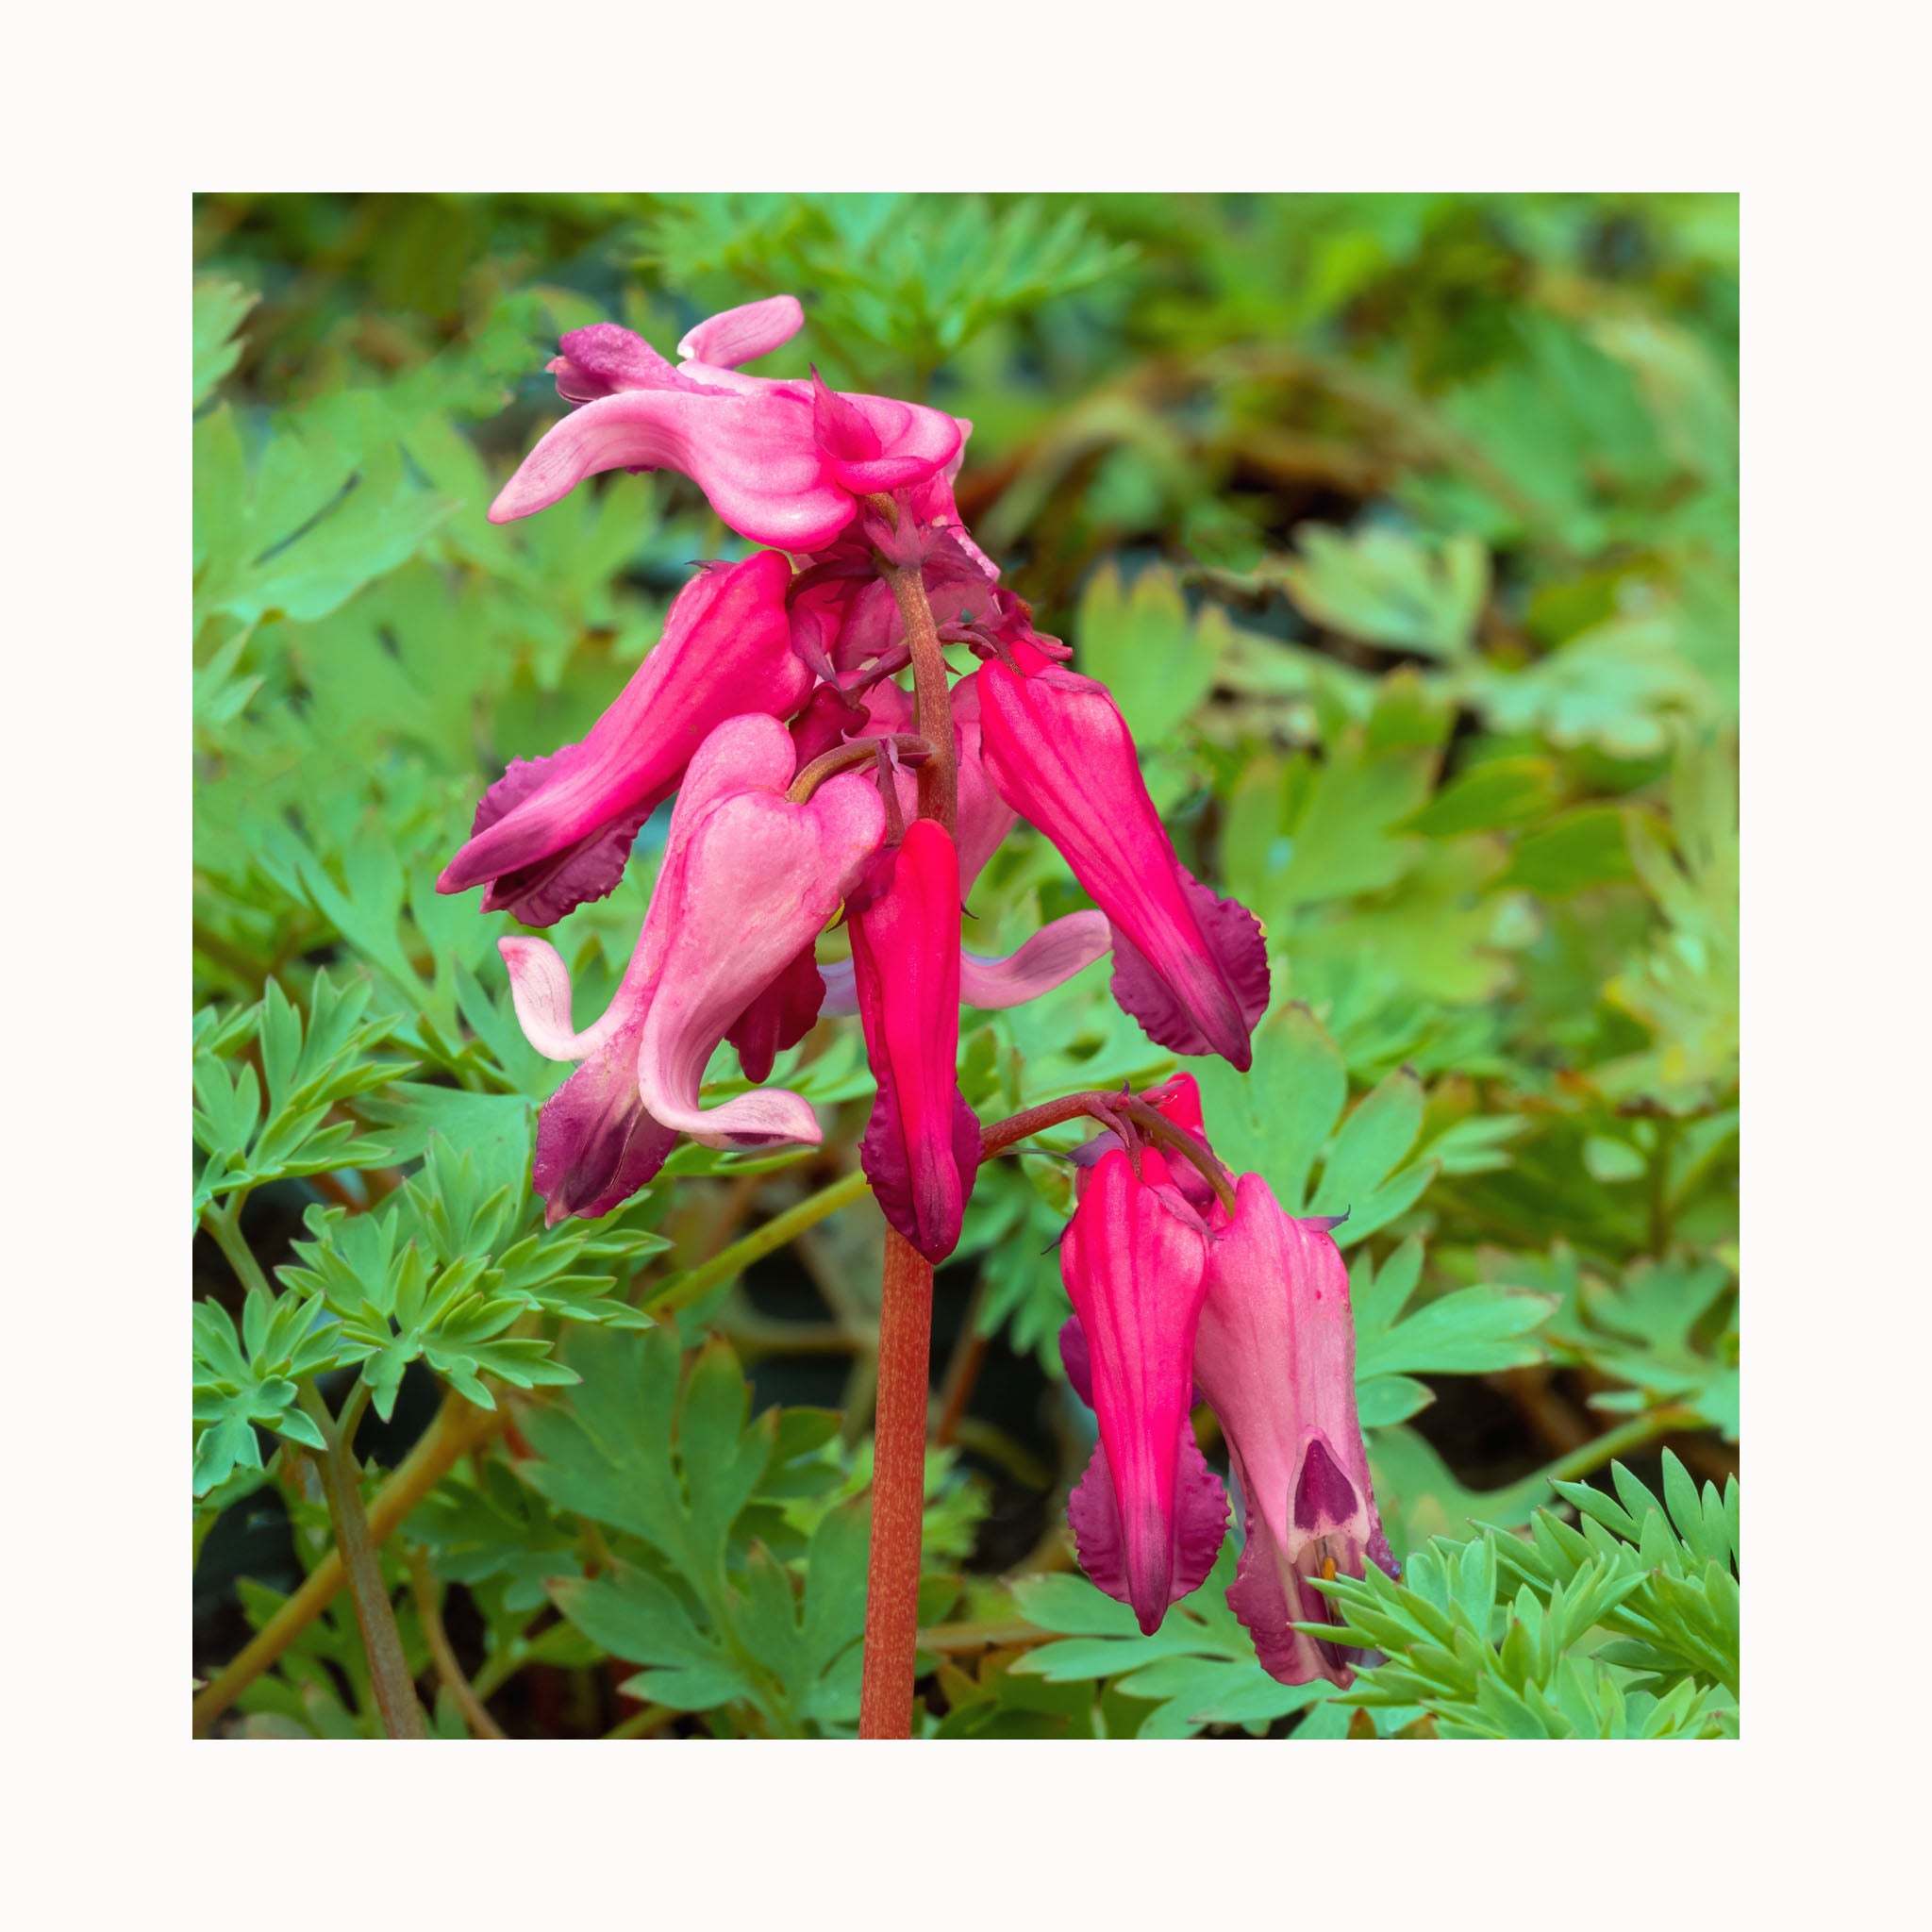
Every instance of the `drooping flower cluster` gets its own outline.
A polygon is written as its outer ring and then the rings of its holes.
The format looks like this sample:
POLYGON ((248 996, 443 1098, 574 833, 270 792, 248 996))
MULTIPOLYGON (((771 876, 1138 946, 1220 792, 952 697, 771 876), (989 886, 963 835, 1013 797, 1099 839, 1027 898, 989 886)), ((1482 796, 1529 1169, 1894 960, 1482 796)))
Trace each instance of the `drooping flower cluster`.
MULTIPOLYGON (((541 1109, 533 1175, 551 1219, 608 1214, 654 1177, 682 1134, 712 1147, 817 1143, 821 1125, 799 1094, 765 1086, 708 1108, 700 1088, 710 1055, 727 1040, 755 1083, 824 1014, 858 1014, 878 1091, 860 1158, 887 1220, 929 1261, 953 1251, 981 1157, 981 1127, 957 1086, 959 1006, 1008 1008, 1044 992, 1111 950, 1113 995, 1159 1045, 1246 1066, 1270 986, 1258 923, 1182 867, 1146 792, 1128 729, 1104 685, 1074 672, 961 525, 953 490, 970 425, 924 407, 739 372, 796 332, 803 311, 786 296, 714 316, 684 339, 677 365, 611 324, 573 332, 550 366, 574 410, 541 439, 491 509, 497 522, 539 511, 601 470, 672 468, 696 480, 725 523, 762 548, 733 564, 704 566, 673 605, 662 640, 582 742, 512 766, 485 794, 439 890, 484 889, 484 905, 541 926, 616 887, 643 820, 675 793, 661 869, 628 969, 603 1018, 576 1031, 568 972, 551 945, 525 935, 500 941, 521 1024, 539 1052, 577 1067, 541 1109), (1054 921, 1005 959, 962 950, 962 908, 982 871, 1021 816, 1055 842, 1095 907, 1054 921), (820 966, 815 941, 842 910, 851 960, 820 966), (950 641, 982 660, 955 682, 941 651, 950 641)), ((1379 1524, 1356 1409, 1347 1276, 1325 1223, 1290 1218, 1256 1174, 1229 1188, 1207 1147, 1195 1083, 1183 1074, 1148 1100, 1203 1165, 1165 1158, 1126 1115, 1085 1151, 1060 1264, 1074 1311, 1060 1340, 1071 1382, 1095 1411, 1099 1441, 1068 1510, 1082 1567, 1149 1631, 1210 1573, 1226 1530, 1228 1497, 1194 1441, 1190 1409, 1204 1397, 1219 1416, 1246 1512, 1242 1555, 1229 1600, 1277 1678, 1349 1680, 1349 1653, 1293 1625, 1332 1620, 1311 1579, 1394 1565, 1379 1524)))
MULTIPOLYGON (((1078 1558, 1096 1586, 1132 1607, 1143 1632, 1158 1629, 1170 1605, 1201 1586, 1216 1560, 1228 1519, 1227 1498, 1197 1445, 1190 1420, 1192 1402, 1206 1399, 1221 1424, 1245 1508, 1244 1542, 1228 1603, 1251 1634, 1263 1667, 1283 1682, 1351 1681, 1353 1652, 1292 1627, 1337 1621, 1311 1578, 1363 1574, 1368 1561, 1397 1572, 1375 1506, 1357 1409, 1348 1276, 1325 1220, 1288 1216, 1259 1175, 1242 1174, 1227 1206, 1192 1167, 1106 1134, 1084 1150, 1075 1210, 1060 1248, 1062 1274, 1075 1311, 1061 1333, 1062 1358, 1074 1390, 1095 1411, 1100 1441, 1068 1507, 1078 1558)), ((1150 1099, 1158 1111, 1206 1147, 1197 1088, 1185 1074, 1150 1099)))
POLYGON ((765 1087, 708 1108, 698 1095, 708 1057, 728 1040, 755 1082, 825 1012, 858 1012, 879 1090, 861 1158, 891 1224, 932 1261, 953 1251, 979 1158, 979 1126, 956 1084, 959 1006, 1011 1007, 1053 988, 1112 948, 1114 995, 1155 1041, 1181 1053, 1219 1053, 1242 1069, 1269 993, 1265 945, 1253 914, 1210 891, 1182 867, 1145 791, 1130 735, 1104 685, 1074 673, 960 523, 953 489, 971 425, 924 406, 742 374, 738 365, 781 346, 804 321, 796 300, 780 296, 714 316, 684 338, 676 365, 614 324, 573 331, 550 366, 572 410, 539 441, 491 508, 499 523, 544 509, 593 473, 667 468, 692 477, 726 524, 762 548, 738 563, 704 567, 675 602, 661 641, 583 741, 512 766, 483 796, 468 841, 437 882, 446 893, 483 886, 485 906, 541 926, 615 888, 644 818, 676 793, 663 863, 632 961, 607 1013, 575 1031, 568 973, 553 947, 528 936, 501 941, 520 1023, 539 1052, 580 1064, 541 1110, 535 1174, 550 1219, 608 1214, 655 1175, 681 1133, 717 1147, 818 1142, 821 1126, 799 1095, 765 1087), (1056 920, 1006 959, 961 951, 961 903, 1020 815, 1055 841, 1097 908, 1056 920), (849 965, 819 967, 813 942, 843 908, 853 944, 849 965), (933 638, 914 698, 893 681, 915 655, 908 605, 933 638), (938 643, 962 644, 984 661, 947 691, 938 643))

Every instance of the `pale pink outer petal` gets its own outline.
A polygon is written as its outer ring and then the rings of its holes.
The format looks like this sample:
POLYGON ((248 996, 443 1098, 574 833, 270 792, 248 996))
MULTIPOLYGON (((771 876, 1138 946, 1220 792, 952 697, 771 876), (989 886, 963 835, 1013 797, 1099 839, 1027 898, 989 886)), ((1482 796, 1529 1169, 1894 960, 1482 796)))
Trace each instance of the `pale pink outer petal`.
POLYGON ((962 1005, 990 1011, 1020 1006, 1059 986, 1108 951, 1112 931, 1105 914, 1091 909, 1071 913, 1041 928, 1015 952, 1004 958, 988 958, 961 952, 960 996, 962 1005))
MULTIPOLYGON (((782 973, 829 920, 885 836, 885 813, 876 788, 858 773, 833 778, 802 806, 767 792, 742 791, 718 801, 692 828, 672 891, 655 895, 647 925, 663 925, 667 933, 640 1041, 638 1086, 652 1116, 710 1146, 758 1145, 783 1139, 816 1145, 822 1133, 808 1103, 782 1089, 752 1092, 708 1110, 700 1106, 699 1087, 708 1059, 754 995, 782 973)), ((778 735, 777 756, 788 779, 793 748, 781 724, 765 720, 778 735)))
MULTIPOLYGON (((960 1005, 986 1010, 1000 1010, 1022 1005, 1058 986, 1108 952, 1112 934, 1105 914, 1089 909, 1068 914, 1040 929, 1014 953, 1005 958, 985 958, 962 950, 960 960, 960 1005)), ((825 988, 821 1015, 845 1018, 859 1011, 852 961, 821 962, 819 969, 825 988)))
POLYGON ((490 521, 500 524, 534 513, 557 502, 587 476, 612 469, 670 468, 693 478, 726 525, 757 542, 791 552, 818 550, 833 542, 855 514, 854 499, 833 480, 813 440, 811 403, 780 385, 747 394, 709 394, 663 390, 626 391, 585 404, 549 429, 525 459, 490 508, 490 521))
POLYGON ((794 295, 783 294, 735 307, 711 317, 694 326, 677 344, 679 358, 730 370, 776 349, 795 336, 805 321, 803 307, 794 295))
POLYGON ((708 736, 686 769, 667 830, 665 853, 639 938, 613 1005, 640 1009, 655 990, 666 950, 675 932, 683 897, 683 874, 697 830, 714 805, 748 791, 775 795, 790 782, 791 735, 784 724, 769 714, 757 713, 729 718, 708 736))
POLYGON ((710 732, 688 764, 667 832, 666 851, 649 908, 617 992, 603 1017, 580 1033, 573 1029, 571 977, 562 958, 547 941, 519 935, 499 940, 499 950, 510 974, 513 1005, 526 1037, 537 1051, 551 1058, 587 1058, 600 1049, 625 1022, 640 1020, 650 999, 683 896, 682 875, 694 832, 716 804, 749 789, 770 797, 791 782, 793 761, 791 734, 782 722, 768 714, 753 713, 728 719, 710 732))
POLYGON ((1339 1573, 1359 1576, 1382 1538, 1357 1409, 1354 1378, 1355 1343, 1346 1267, 1325 1229, 1284 1214, 1261 1177, 1244 1174, 1238 1182, 1236 1210, 1213 1241, 1194 1354, 1194 1374, 1226 1434, 1247 1507, 1247 1541, 1230 1606, 1249 1627, 1264 1667, 1284 1682, 1349 1681, 1351 1673, 1341 1648, 1290 1630, 1292 1621, 1327 1621, 1328 1607, 1304 1581, 1332 1558, 1339 1573))
POLYGON ((533 1179, 552 1224, 571 1215, 597 1217, 612 1210, 653 1178, 676 1141, 678 1104, 731 1144, 787 1139, 817 1142, 818 1124, 796 1094, 753 1094, 707 1115, 696 1109, 697 1082, 724 1030, 787 961, 769 945, 715 942, 718 906, 748 916, 752 937, 788 942, 755 903, 759 887, 779 879, 778 897, 817 891, 820 902, 790 947, 792 961, 836 905, 844 881, 812 881, 811 859, 824 860, 841 820, 862 821, 852 873, 884 837, 884 812, 875 791, 857 778, 835 779, 809 807, 792 806, 781 796, 794 767, 793 741, 781 720, 764 712, 731 718, 713 730, 691 759, 673 816, 656 891, 625 976, 605 1016, 581 1034, 572 1031, 570 975, 547 942, 519 936, 501 941, 520 1022, 539 1052, 583 1062, 541 1110, 533 1179), (721 855, 733 825, 716 822, 735 810, 735 820, 775 815, 790 836, 803 828, 812 851, 800 855, 795 835, 769 844, 755 839, 721 855), (678 1058, 669 1085, 647 1091, 646 1071, 658 1075, 667 1048, 678 1058), (721 891, 714 874, 723 856, 727 874, 721 891), (694 891, 701 916, 691 917, 694 891))
POLYGON ((708 806, 740 791, 758 790, 780 792, 788 786, 795 769, 795 749, 788 727, 773 714, 764 711, 743 713, 725 720, 708 733, 690 761, 667 833, 667 848, 679 842, 681 824, 685 837, 708 806))

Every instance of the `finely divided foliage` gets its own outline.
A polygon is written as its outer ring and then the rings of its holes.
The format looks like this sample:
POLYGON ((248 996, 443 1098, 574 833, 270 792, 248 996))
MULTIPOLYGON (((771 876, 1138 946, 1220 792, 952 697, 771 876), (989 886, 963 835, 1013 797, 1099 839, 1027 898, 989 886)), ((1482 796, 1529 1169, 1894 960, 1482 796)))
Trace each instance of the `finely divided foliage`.
POLYGON ((1367 1707, 1421 1707, 1446 1736, 1502 1738, 1737 1736, 1739 1684, 1739 1490, 1734 1477, 1723 1496, 1707 1482, 1701 1496, 1680 1459, 1667 1450, 1662 1459, 1669 1511, 1620 1462, 1610 1465, 1618 1501, 1584 1484, 1558 1482, 1556 1489, 1580 1514, 1574 1528, 1547 1507, 1535 1512, 1528 1542, 1498 1531, 1460 1546, 1439 1539, 1411 1557, 1405 1589, 1393 1588, 1377 1573, 1316 1585, 1339 1606, 1349 1639, 1382 1652, 1388 1660, 1364 1673, 1347 1700, 1367 1707))
POLYGON ((197 213, 194 345, 193 1420, 199 1731, 228 1736, 851 1736, 865 1726, 869 1541, 893 1482, 879 1212, 942 1272, 906 1633, 920 1736, 1717 1739, 1739 1730, 1736 204, 1695 197, 1014 198, 774 196, 205 200, 197 213), (1165 1306, 1198 1247, 1201 1318, 1128 1375, 1126 1309, 1165 1306), (978 1130, 1070 1095, 1127 1092, 1151 1115, 1070 1113, 981 1161, 978 1130))

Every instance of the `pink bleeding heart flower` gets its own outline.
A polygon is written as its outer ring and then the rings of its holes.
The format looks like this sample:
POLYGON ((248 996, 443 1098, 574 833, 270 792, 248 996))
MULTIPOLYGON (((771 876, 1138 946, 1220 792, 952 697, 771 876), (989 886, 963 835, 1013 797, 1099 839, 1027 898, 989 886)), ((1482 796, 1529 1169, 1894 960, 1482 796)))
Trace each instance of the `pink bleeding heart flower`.
POLYGON ((669 613, 663 637, 584 740, 541 758, 516 759, 478 803, 471 837, 438 879, 438 891, 451 893, 485 884, 484 910, 508 910, 527 924, 548 925, 580 904, 607 896, 619 881, 640 826, 677 785, 694 751, 723 720, 758 709, 784 717, 804 702, 812 678, 791 651, 784 594, 791 574, 784 556, 765 550, 733 565, 709 567, 682 590, 669 613))
POLYGON ((791 728, 799 771, 849 738, 868 732, 866 708, 832 685, 820 683, 812 691, 808 702, 792 720, 791 728))
POLYGON ((742 1074, 753 1082, 762 1084, 769 1076, 778 1055, 802 1041, 820 1017, 825 990, 812 945, 808 942, 763 991, 756 995, 724 1036, 739 1054, 742 1074))
POLYGON ((1208 1290, 1208 1236, 1200 1217, 1174 1188, 1159 1153, 1142 1149, 1138 1176, 1124 1150, 1108 1151, 1092 1171, 1060 1246, 1061 1272, 1079 1322, 1074 1349, 1062 1351, 1071 1377, 1096 1412, 1100 1441, 1068 1507, 1078 1557, 1085 1574, 1106 1593, 1130 1605, 1144 1634, 1158 1628, 1168 1606, 1200 1587, 1212 1568, 1228 1522, 1226 1495, 1195 1442, 1190 1416, 1195 1328, 1208 1290))
POLYGON ((959 867, 953 841, 935 820, 915 820, 896 851, 882 854, 847 905, 858 1008, 878 1091, 861 1147, 861 1163, 888 1221, 929 1261, 942 1261, 957 1244, 980 1158, 979 1124, 958 1091, 959 867))
POLYGON ((1228 1604, 1249 1631, 1264 1669, 1280 1681, 1296 1685, 1323 1677, 1341 1687, 1352 1681, 1354 1652, 1292 1628, 1295 1623, 1340 1621, 1309 1578, 1363 1574, 1368 1560, 1399 1574, 1378 1516, 1356 1407, 1354 1334, 1347 1271, 1324 1219, 1297 1219, 1283 1212, 1264 1180, 1252 1174, 1240 1176, 1233 1217, 1217 1206, 1192 1371, 1222 1424, 1245 1506, 1245 1542, 1228 1604))
MULTIPOLYGON (((948 470, 921 487, 894 491, 895 522, 867 503, 839 542, 814 555, 793 583, 791 592, 794 648, 821 677, 850 691, 860 691, 901 669, 909 659, 901 612, 891 588, 881 575, 880 564, 919 570, 929 606, 943 636, 989 620, 1002 605, 997 568, 960 525, 950 483, 964 456, 963 446, 948 470)), ((958 418, 963 434, 972 425, 958 418)))
POLYGON ((791 295, 779 295, 735 307, 697 325, 678 342, 677 353, 693 375, 701 374, 705 379, 752 383, 758 379, 738 375, 739 366, 778 349, 797 333, 805 322, 802 305, 791 295))
POLYGON ((687 359, 675 366, 631 331, 608 323, 567 333, 552 364, 561 397, 579 406, 541 439, 491 507, 491 521, 503 523, 544 509, 591 475, 613 469, 672 469, 693 478, 725 524, 754 541, 794 552, 819 551, 833 542, 854 517, 858 494, 916 485, 941 473, 958 454, 963 437, 958 421, 943 412, 890 398, 834 392, 812 381, 776 380, 742 375, 735 365, 781 345, 803 324, 803 310, 789 295, 745 306, 701 323, 679 345, 687 359))
POLYGON ((901 528, 909 522, 916 527, 938 533, 957 547, 989 582, 996 582, 1000 575, 999 566, 978 546, 959 514, 954 487, 964 461, 966 441, 974 428, 970 419, 957 418, 962 439, 960 449, 946 466, 924 482, 896 496, 901 528))
POLYGON ((572 1214, 592 1219, 611 1211, 655 1174, 681 1133, 717 1148, 819 1143, 822 1132, 808 1104, 789 1091, 759 1089, 706 1109, 699 1086, 711 1054, 746 1011, 830 920, 885 839, 885 812, 875 786, 858 774, 833 777, 802 805, 784 796, 795 764, 791 739, 779 719, 756 713, 728 720, 712 730, 692 758, 673 813, 664 860, 630 964, 608 1011, 588 1030, 573 1031, 569 970, 548 942, 522 936, 500 941, 519 1020, 530 1043, 547 1058, 583 1062, 541 1110, 534 1178, 551 1224, 572 1214))
POLYGON ((1181 866, 1144 786, 1131 735, 1105 686, 1064 668, 1023 640, 1007 647, 1010 661, 988 661, 978 673, 986 767, 1006 801, 1052 841, 1113 926, 1113 996, 1157 1043, 1184 1054, 1218 1053, 1243 1071, 1252 1063, 1250 1035, 1268 1007, 1270 972, 1259 922, 1235 900, 1219 898, 1181 866))
MULTIPOLYGON (((778 1054, 802 1041, 818 1019, 826 998, 827 981, 809 943, 749 1007, 726 1037, 739 1053, 744 1075, 760 1084, 768 1077, 778 1054)), ((867 733, 867 710, 834 686, 821 683, 791 724, 798 772, 848 739, 867 733)), ((849 960, 830 969, 841 977, 846 999, 829 1009, 847 1016, 858 1011, 849 960)))
MULTIPOLYGON (((1000 1010, 1021 1006, 1060 986, 1107 952, 1112 939, 1105 914, 1082 909, 1047 924, 1012 953, 1003 957, 984 957, 960 949, 958 994, 962 1007, 985 1010, 1000 1010)), ((824 990, 821 1010, 825 1017, 846 1016, 859 1011, 854 967, 850 960, 826 962, 818 968, 824 990)))
MULTIPOLYGON (((964 1006, 990 1010, 1018 1007, 1058 987, 1106 953, 1112 941, 1106 914, 1083 909, 1050 923, 1008 957, 990 957, 960 950, 959 998, 964 1006)), ((1017 816, 991 783, 983 758, 978 672, 961 677, 952 690, 952 710, 958 757, 958 791, 956 836, 962 895, 969 895, 978 876, 1015 823, 1017 816)), ((895 684, 880 683, 868 691, 859 736, 909 732, 915 727, 912 698, 895 684)), ((836 1017, 859 1010, 851 962, 830 962, 820 968, 825 991, 823 1011, 836 1017)), ((917 782, 914 771, 901 767, 892 778, 902 816, 909 822, 917 813, 917 782)))
MULTIPOLYGON (((950 700, 956 747, 958 791, 955 832, 963 895, 969 895, 977 877, 1016 823, 1017 815, 994 789, 984 765, 978 672, 963 676, 952 687, 950 700)), ((879 683, 865 694, 865 723, 859 735, 879 736, 916 730, 913 697, 894 683, 879 683)), ((908 822, 917 815, 917 774, 909 767, 902 767, 893 774, 903 814, 908 822)))
MULTIPOLYGON (((1207 1147, 1208 1143, 1198 1086, 1192 1075, 1182 1071, 1161 1086, 1144 1091, 1140 1097, 1164 1117, 1207 1147)), ((1216 1200, 1212 1186, 1193 1163, 1182 1158, 1170 1165, 1173 1183, 1193 1208, 1206 1215, 1216 1200)), ((1106 1154, 1123 1145, 1119 1135, 1109 1131, 1097 1135, 1069 1155, 1076 1168, 1075 1191, 1085 1189, 1091 1172, 1106 1154)))

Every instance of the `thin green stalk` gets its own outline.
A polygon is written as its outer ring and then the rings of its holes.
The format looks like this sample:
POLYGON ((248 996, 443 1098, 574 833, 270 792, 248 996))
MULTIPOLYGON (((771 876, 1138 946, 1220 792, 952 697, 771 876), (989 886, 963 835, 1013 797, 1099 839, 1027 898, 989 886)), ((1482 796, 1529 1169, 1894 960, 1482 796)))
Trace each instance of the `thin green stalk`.
POLYGON ((350 1394, 337 1422, 337 1428, 346 1448, 353 1454, 356 1436, 373 1395, 373 1391, 367 1382, 358 1380, 350 1394))
POLYGON ((525 1667, 531 1657, 532 1646, 519 1636, 507 1642, 502 1649, 486 1658, 472 1681, 472 1689, 479 1699, 486 1699, 525 1667))
POLYGON ((455 1701, 474 1738, 503 1740, 506 1735, 464 1674, 443 1624, 427 1552, 419 1546, 409 1552, 408 1564, 418 1616, 442 1685, 455 1701))
POLYGON ((388 1737, 422 1740, 426 1736, 422 1710, 403 1652, 401 1639, 360 1493, 359 1477, 348 1439, 311 1383, 301 1390, 302 1406, 324 1434, 328 1448, 318 1463, 338 1549, 341 1553, 371 1674, 372 1690, 388 1737))
POLYGON ((675 1277, 642 1303, 644 1312, 661 1316, 691 1304, 720 1284, 742 1273, 750 1264, 789 1243, 797 1235, 869 1192, 869 1184, 861 1171, 857 1171, 801 1201, 691 1271, 675 1277))
MULTIPOLYGON (((353 1452, 353 1438, 368 1400, 368 1390, 358 1383, 338 1421, 311 1381, 300 1389, 300 1404, 320 1431, 327 1447, 317 1460, 338 1549, 348 1582, 371 1673, 372 1688, 389 1737, 424 1739, 423 1714, 404 1658, 399 1633, 361 1499, 359 1476, 353 1452)), ((239 1189, 219 1207, 204 1209, 204 1221, 247 1291, 274 1295, 266 1276, 242 1232, 240 1220, 247 1191, 239 1189)))
POLYGON ((241 1231, 240 1219, 247 1190, 239 1190, 226 1197, 219 1208, 212 1205, 203 1209, 203 1222, 246 1291, 257 1291, 273 1299, 273 1288, 241 1231))
POLYGON ((674 1721, 679 1713, 671 1707, 649 1703, 605 1734, 606 1741, 652 1736, 674 1721))
POLYGON ((1601 1468, 1623 1454, 1682 1428, 1702 1426, 1701 1420, 1692 1409, 1679 1406, 1670 1406, 1636 1418, 1595 1438, 1548 1465, 1542 1474, 1551 1480, 1576 1480, 1601 1468))
MULTIPOLYGON (((464 1454, 507 1424, 507 1409, 483 1410, 451 1390, 428 1430, 376 1491, 366 1516, 372 1541, 379 1547, 464 1454)), ((333 1547, 228 1666, 194 1699, 192 1710, 196 1731, 206 1730, 320 1616, 344 1586, 346 1575, 341 1550, 333 1547)))

